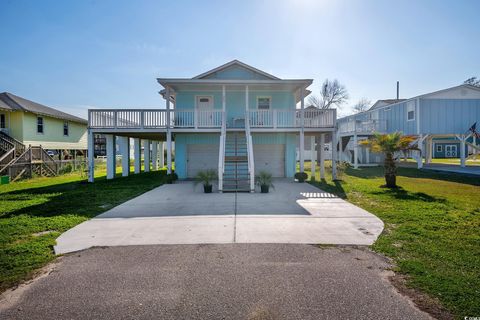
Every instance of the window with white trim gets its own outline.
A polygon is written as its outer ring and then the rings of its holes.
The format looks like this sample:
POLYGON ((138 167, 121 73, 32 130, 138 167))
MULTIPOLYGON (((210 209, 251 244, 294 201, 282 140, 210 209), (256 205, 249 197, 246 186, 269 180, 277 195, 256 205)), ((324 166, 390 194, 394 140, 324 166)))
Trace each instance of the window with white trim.
POLYGON ((270 109, 271 103, 271 98, 269 97, 258 97, 257 100, 257 108, 260 110, 266 110, 270 109))
POLYGON ((436 151, 439 152, 443 152, 443 146, 441 145, 436 145, 436 151))
POLYGON ((407 115, 407 121, 411 121, 415 120, 415 101, 411 101, 406 104, 407 115))
POLYGON ((69 125, 68 121, 64 121, 63 128, 63 134, 64 136, 68 136, 69 134, 69 125))
POLYGON ((44 132, 44 124, 43 117, 37 116, 37 134, 43 134, 44 132))

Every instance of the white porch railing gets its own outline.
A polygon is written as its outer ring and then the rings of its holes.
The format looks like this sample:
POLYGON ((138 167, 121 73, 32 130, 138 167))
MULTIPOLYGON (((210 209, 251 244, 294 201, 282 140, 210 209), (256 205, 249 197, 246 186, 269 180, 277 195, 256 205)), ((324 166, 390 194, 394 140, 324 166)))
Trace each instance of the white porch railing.
MULTIPOLYGON (((163 109, 114 109, 102 110, 94 109, 89 111, 89 128, 118 128, 122 129, 133 128, 167 128, 167 110, 163 109)), ((170 110, 170 127, 177 128, 220 128, 222 125, 223 111, 213 110, 170 110)))
POLYGON ((387 128, 387 124, 386 120, 367 120, 363 121, 347 121, 338 123, 338 130, 340 134, 345 133, 349 133, 366 134, 370 134, 376 132, 385 132, 387 128))
MULTIPOLYGON (((248 115, 249 123, 251 128, 298 128, 302 126, 301 113, 300 109, 289 109, 287 110, 277 109, 271 110, 249 110, 248 115)), ((334 109, 326 109, 324 110, 304 110, 304 118, 303 123, 305 128, 330 128, 335 126, 336 116, 334 109)))

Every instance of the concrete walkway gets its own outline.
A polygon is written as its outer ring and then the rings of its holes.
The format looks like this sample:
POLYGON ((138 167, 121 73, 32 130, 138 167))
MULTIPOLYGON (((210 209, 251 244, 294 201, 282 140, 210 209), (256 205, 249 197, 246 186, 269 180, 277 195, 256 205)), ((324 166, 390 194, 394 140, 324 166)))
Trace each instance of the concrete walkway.
POLYGON ((374 242, 383 229, 382 221, 366 211, 306 183, 295 183, 287 179, 275 180, 275 189, 268 194, 252 193, 221 193, 204 194, 201 186, 194 187, 193 183, 187 182, 161 186, 104 213, 67 231, 58 238, 55 253, 61 254, 80 250, 95 246, 108 246, 170 244, 262 243, 297 243, 320 244, 369 245, 374 242))

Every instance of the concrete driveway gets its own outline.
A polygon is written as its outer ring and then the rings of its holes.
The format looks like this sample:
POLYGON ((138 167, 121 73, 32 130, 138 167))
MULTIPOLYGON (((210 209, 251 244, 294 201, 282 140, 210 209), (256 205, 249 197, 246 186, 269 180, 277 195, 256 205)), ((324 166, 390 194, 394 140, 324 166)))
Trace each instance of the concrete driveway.
POLYGON ((383 229, 383 222, 375 216, 362 209, 306 183, 296 183, 285 178, 274 181, 275 187, 269 194, 251 193, 221 193, 204 194, 200 185, 196 187, 192 182, 181 182, 171 185, 164 185, 139 196, 71 229, 59 237, 55 249, 57 254, 72 252, 95 246, 107 246, 171 244, 254 243, 294 243, 360 245, 369 245, 374 242, 383 229))
POLYGON ((293 319, 431 319, 428 315, 420 311, 405 297, 399 294, 386 278, 392 274, 385 259, 368 251, 351 248, 320 248, 308 245, 262 244, 220 245, 175 245, 96 248, 62 257, 49 274, 37 280, 29 286, 18 289, 0 299, 0 313, 3 319, 232 319, 258 320, 293 319))

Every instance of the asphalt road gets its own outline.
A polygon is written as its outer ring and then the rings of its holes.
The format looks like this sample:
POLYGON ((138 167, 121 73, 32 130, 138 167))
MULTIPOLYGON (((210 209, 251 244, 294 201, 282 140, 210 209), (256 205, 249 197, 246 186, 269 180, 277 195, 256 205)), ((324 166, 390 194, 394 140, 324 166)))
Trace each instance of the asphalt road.
POLYGON ((62 257, 49 274, 33 282, 22 290, 11 293, 0 303, 0 319, 243 319, 256 320, 279 319, 429 319, 427 315, 414 307, 408 299, 397 293, 386 278, 388 263, 380 257, 368 251, 351 248, 320 248, 308 245, 254 244, 228 244, 224 245, 171 245, 95 248, 62 257))

